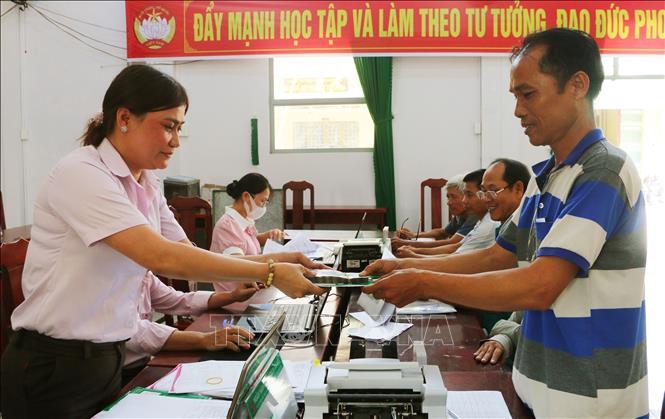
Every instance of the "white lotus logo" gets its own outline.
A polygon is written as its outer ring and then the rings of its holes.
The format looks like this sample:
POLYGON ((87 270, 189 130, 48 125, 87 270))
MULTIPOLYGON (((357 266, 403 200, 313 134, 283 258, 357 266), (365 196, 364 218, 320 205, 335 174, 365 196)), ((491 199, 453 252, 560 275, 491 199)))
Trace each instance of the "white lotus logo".
POLYGON ((175 19, 166 9, 159 7, 154 7, 143 10, 139 16, 134 19, 134 32, 139 42, 150 49, 158 49, 171 42, 175 34, 176 24, 175 19))
POLYGON ((157 39, 164 39, 169 33, 170 29, 167 20, 161 17, 157 17, 155 20, 149 19, 145 19, 141 22, 140 31, 143 37, 148 40, 157 39))

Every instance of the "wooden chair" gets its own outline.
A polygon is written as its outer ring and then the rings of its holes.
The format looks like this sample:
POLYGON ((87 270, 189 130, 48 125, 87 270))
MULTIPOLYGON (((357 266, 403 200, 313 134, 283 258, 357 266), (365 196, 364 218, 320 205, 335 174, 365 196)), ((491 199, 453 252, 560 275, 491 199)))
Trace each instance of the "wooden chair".
MULTIPOLYGON (((196 244, 195 239, 197 232, 197 223, 205 229, 207 224, 205 220, 202 223, 195 220, 200 219, 200 213, 189 209, 197 205, 202 208, 204 213, 207 211, 210 215, 210 226, 212 223, 212 218, 210 205, 206 201, 199 198, 192 202, 187 201, 192 198, 185 198, 177 196, 169 199, 169 208, 173 214, 176 220, 182 226, 190 241, 196 244), (171 203, 173 201, 182 208, 185 208, 185 214, 194 214, 193 221, 184 217, 171 203), (189 231, 185 227, 185 223, 188 223, 189 231)), ((177 316, 168 314, 164 314, 162 317, 156 320, 159 323, 164 323, 170 326, 178 328, 180 330, 185 330, 193 321, 192 316, 177 316)), ((190 292, 189 281, 178 279, 174 279, 159 275, 157 275, 158 279, 166 285, 185 293, 190 292)), ((207 237, 211 237, 213 232, 205 233, 206 240, 210 241, 207 237)))
POLYGON ((168 202, 169 206, 176 210, 175 216, 180 225, 181 225, 190 241, 194 242, 199 247, 209 250, 211 245, 213 225, 212 224, 212 209, 210 204, 206 201, 198 197, 188 197, 174 196, 168 202))
POLYGON ((0 245, 0 279, 1 285, 0 289, 1 295, 1 315, 0 348, 3 352, 8 342, 9 337, 11 333, 11 324, 10 319, 13 311, 24 299, 22 291, 22 275, 28 247, 29 241, 25 239, 19 239, 17 241, 0 245))
POLYGON ((287 190, 292 190, 291 223, 293 229, 303 229, 304 223, 304 191, 309 190, 310 198, 310 206, 309 215, 310 228, 314 230, 315 222, 314 189, 313 185, 306 181, 291 181, 284 184, 282 188, 282 200, 284 223, 285 229, 287 225, 287 190))
POLYGON ((420 193, 420 217, 421 223, 420 227, 421 231, 425 231, 424 225, 425 217, 425 190, 428 186, 430 189, 431 211, 431 228, 433 229, 442 227, 442 189, 446 184, 448 180, 441 178, 438 179, 430 178, 421 182, 420 193))
POLYGON ((2 197, 2 193, 0 190, 0 229, 5 230, 6 230, 6 222, 5 218, 3 201, 2 197))

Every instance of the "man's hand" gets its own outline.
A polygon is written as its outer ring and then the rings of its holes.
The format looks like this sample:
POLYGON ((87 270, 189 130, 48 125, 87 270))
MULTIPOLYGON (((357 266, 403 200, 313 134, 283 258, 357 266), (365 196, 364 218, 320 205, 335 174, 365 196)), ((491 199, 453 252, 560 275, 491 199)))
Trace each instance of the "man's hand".
POLYGON ((506 349, 497 341, 489 340, 485 341, 473 355, 475 360, 483 364, 489 363, 493 365, 500 361, 504 363, 503 355, 506 349))
POLYGON ((399 261, 395 260, 385 259, 381 259, 374 262, 369 265, 359 274, 360 276, 379 275, 385 275, 391 272, 396 269, 400 269, 400 265, 399 261))
POLYGON ((397 237, 403 239, 411 239, 415 238, 416 234, 411 231, 407 228, 401 228, 401 229, 397 231, 397 237))
POLYGON ((250 298, 260 289, 258 284, 255 282, 251 282, 247 283, 242 283, 237 286, 230 294, 231 297, 234 302, 240 302, 248 300, 250 298))
POLYGON ((243 328, 234 326, 218 329, 212 332, 202 334, 201 345, 202 348, 209 351, 215 351, 223 349, 228 349, 237 352, 241 349, 249 349, 250 345, 248 341, 254 337, 253 333, 243 328))
POLYGON ((411 246, 402 246, 395 251, 395 256, 402 258, 420 257, 421 256, 417 253, 415 248, 411 246))
POLYGON ((401 238, 400 238, 395 237, 391 239, 391 247, 393 251, 395 251, 401 247, 407 245, 413 244, 413 240, 405 240, 401 238))
POLYGON ((425 272, 417 269, 403 269, 388 275, 371 285, 363 288, 363 293, 371 294, 378 299, 383 299, 399 307, 402 307, 414 301, 426 299, 423 291, 421 274, 425 272))

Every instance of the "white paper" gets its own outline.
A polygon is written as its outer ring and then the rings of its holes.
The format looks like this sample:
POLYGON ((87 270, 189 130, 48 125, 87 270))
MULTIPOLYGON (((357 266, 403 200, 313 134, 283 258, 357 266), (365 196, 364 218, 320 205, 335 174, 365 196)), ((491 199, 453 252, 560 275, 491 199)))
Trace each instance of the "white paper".
POLYGON ((193 399, 187 398, 156 395, 147 392, 138 394, 128 394, 107 412, 101 412, 94 417, 97 418, 177 418, 224 418, 227 416, 231 403, 230 401, 218 400, 193 399))
MULTIPOLYGON (((374 315, 371 314, 366 311, 353 313, 350 313, 350 315, 360 321, 366 326, 374 327, 383 325, 390 320, 395 312, 395 307, 393 304, 385 302, 382 305, 378 314, 374 315)), ((362 294, 361 297, 365 296, 368 294, 362 294)), ((364 308, 366 306, 360 305, 364 308)))
POLYGON ((437 314, 456 313, 456 308, 443 302, 431 299, 426 301, 415 301, 407 305, 396 310, 396 314, 401 315, 437 314))
POLYGON ((383 246, 382 257, 384 260, 396 259, 396 258, 392 252, 391 247, 389 246, 383 246))
POLYGON ((501 393, 497 391, 448 391, 447 396, 447 406, 449 417, 461 419, 468 418, 511 418, 509 411, 501 393))
POLYGON ((357 328, 353 328, 349 329, 349 335, 352 336, 361 338, 372 341, 381 341, 392 340, 406 330, 414 325, 410 323, 399 323, 389 322, 381 326, 372 327, 368 326, 357 328))
POLYGON ((304 392, 312 366, 312 361, 294 361, 284 360, 283 362, 288 379, 294 391, 296 400, 300 401, 304 400, 304 392))
POLYGON ((319 246, 308 239, 306 235, 298 234, 289 241, 284 247, 284 251, 295 252, 301 252, 307 255, 316 254, 318 250, 319 246))
POLYGON ((151 388, 172 393, 194 393, 209 394, 221 397, 231 397, 235 391, 244 362, 245 361, 204 361, 202 362, 180 364, 164 378, 156 382, 151 388))
POLYGON ((268 254, 284 252, 284 246, 281 244, 271 239, 268 239, 265 244, 263 248, 262 254, 268 254))
MULTIPOLYGON (((362 293, 357 300, 358 304, 373 320, 377 321, 387 315, 391 315, 395 312, 395 307, 393 304, 389 303, 382 299, 378 299, 373 296, 374 295, 362 293)), ((383 320, 380 324, 386 323, 383 320)), ((367 323, 363 322, 367 325, 367 323)))

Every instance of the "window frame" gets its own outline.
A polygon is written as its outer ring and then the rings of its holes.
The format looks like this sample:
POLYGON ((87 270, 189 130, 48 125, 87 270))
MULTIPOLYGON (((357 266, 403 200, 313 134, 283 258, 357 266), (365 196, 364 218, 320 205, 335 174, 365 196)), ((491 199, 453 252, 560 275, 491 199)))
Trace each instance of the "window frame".
POLYGON ((270 125, 270 154, 291 153, 334 153, 341 152, 345 153, 364 152, 374 152, 374 147, 352 148, 305 148, 283 149, 277 149, 275 145, 275 107, 282 106, 313 105, 331 105, 354 104, 366 104, 366 100, 364 97, 360 98, 298 99, 275 99, 274 90, 274 58, 269 58, 269 89, 270 125))

